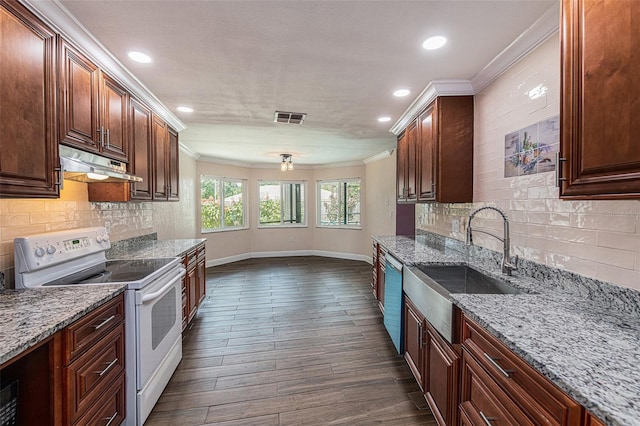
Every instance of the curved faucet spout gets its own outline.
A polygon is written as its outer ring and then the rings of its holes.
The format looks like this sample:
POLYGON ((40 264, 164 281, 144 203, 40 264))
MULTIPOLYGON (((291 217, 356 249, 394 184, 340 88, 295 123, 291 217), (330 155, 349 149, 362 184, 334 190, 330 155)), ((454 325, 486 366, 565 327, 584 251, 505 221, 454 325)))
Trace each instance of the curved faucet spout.
POLYGON ((516 255, 513 262, 511 261, 510 250, 510 246, 509 223, 506 214, 501 210, 492 206, 486 206, 477 209, 470 214, 468 221, 466 236, 466 245, 473 245, 473 231, 471 224, 473 219, 478 212, 486 210, 491 210, 500 214, 503 219, 504 231, 503 238, 486 231, 480 230, 474 230, 477 232, 484 233, 497 239, 503 243, 503 255, 501 264, 502 268, 502 272, 510 276, 513 270, 517 269, 518 258, 516 255))

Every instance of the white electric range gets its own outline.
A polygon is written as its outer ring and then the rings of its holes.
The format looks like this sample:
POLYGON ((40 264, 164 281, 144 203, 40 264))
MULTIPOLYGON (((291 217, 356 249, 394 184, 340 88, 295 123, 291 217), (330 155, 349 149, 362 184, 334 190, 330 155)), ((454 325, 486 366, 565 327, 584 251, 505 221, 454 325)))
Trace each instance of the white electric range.
POLYGON ((104 227, 92 227, 33 235, 14 239, 15 279, 17 289, 34 289, 50 286, 67 286, 117 283, 128 285, 125 294, 125 317, 126 425, 142 425, 145 421, 171 377, 182 357, 181 328, 182 302, 181 279, 185 273, 179 258, 116 260, 107 260, 105 252, 111 247, 108 234, 104 227))

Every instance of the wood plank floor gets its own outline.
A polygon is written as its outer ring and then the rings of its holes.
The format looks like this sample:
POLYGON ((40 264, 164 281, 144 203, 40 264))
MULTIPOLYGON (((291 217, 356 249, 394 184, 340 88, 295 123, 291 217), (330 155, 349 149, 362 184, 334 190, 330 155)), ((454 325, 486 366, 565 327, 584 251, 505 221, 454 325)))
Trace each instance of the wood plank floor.
POLYGON ((382 317, 370 289, 371 266, 363 262, 316 257, 253 259, 207 269, 207 296, 193 325, 184 335, 182 361, 146 423, 146 425, 320 425, 339 424, 432 425, 436 424, 403 358, 397 354, 382 323, 382 317))

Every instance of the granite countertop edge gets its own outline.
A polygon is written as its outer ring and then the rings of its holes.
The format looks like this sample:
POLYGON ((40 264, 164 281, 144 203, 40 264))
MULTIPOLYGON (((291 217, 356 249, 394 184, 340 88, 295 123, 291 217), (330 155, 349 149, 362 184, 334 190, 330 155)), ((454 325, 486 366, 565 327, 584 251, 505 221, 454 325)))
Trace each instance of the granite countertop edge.
MULTIPOLYGON (((566 364, 568 352, 550 356, 535 346, 536 340, 534 334, 538 332, 526 333, 528 320, 537 320, 542 327, 546 326, 552 329, 563 319, 579 317, 594 326, 600 326, 598 338, 605 343, 610 339, 606 332, 618 334, 617 318, 602 324, 602 314, 596 304, 594 313, 583 308, 591 306, 577 294, 570 294, 565 288, 554 290, 554 283, 546 283, 526 277, 508 277, 500 276, 528 293, 517 295, 451 295, 451 300, 467 315, 487 330, 537 371, 602 420, 611 425, 640 425, 640 418, 635 416, 640 410, 638 406, 629 407, 629 400, 636 391, 640 394, 640 384, 632 379, 623 387, 614 387, 613 379, 608 387, 592 373, 598 369, 605 369, 619 362, 631 368, 638 366, 634 362, 640 355, 623 355, 611 348, 601 349, 597 355, 584 356, 585 361, 577 354, 578 360, 586 363, 579 366, 566 364), (537 305, 552 309, 555 317, 548 322, 544 314, 537 318, 532 307, 537 305), (510 297, 514 304, 502 305, 500 310, 491 309, 495 304, 495 298, 510 297), (518 321, 512 320, 514 315, 518 321)), ((468 265, 493 275, 500 275, 499 266, 497 272, 489 271, 486 264, 476 261, 466 253, 421 244, 414 238, 402 236, 373 236, 388 252, 408 267, 419 263, 468 265)), ((583 345, 587 348, 591 346, 591 342, 570 327, 560 337, 573 337, 572 347, 583 345)), ((635 329, 640 320, 634 317, 630 319, 630 324, 620 324, 621 333, 637 333, 634 331, 628 332, 624 327, 635 329)), ((548 333, 540 337, 541 343, 557 337, 548 333)), ((557 341, 557 347, 563 350, 565 342, 557 341)))
MULTIPOLYGON (((17 312, 13 307, 13 312, 9 309, 3 309, 3 319, 0 323, 0 365, 10 360, 47 339, 93 310, 126 291, 126 285, 120 284, 87 286, 83 290, 83 295, 92 294, 96 295, 87 301, 56 318, 55 323, 50 323, 50 315, 44 316, 42 320, 32 323, 27 327, 14 328, 14 324, 7 324, 12 314, 27 313, 23 311, 17 312), (16 334, 20 337, 15 338, 16 334)), ((0 290, 0 306, 3 301, 10 298, 13 302, 27 304, 35 310, 42 308, 46 309, 50 312, 61 309, 60 305, 52 304, 50 290, 57 291, 53 289, 29 289, 25 290, 0 290), (44 296, 40 298, 38 305, 34 305, 33 299, 37 292, 44 296)))

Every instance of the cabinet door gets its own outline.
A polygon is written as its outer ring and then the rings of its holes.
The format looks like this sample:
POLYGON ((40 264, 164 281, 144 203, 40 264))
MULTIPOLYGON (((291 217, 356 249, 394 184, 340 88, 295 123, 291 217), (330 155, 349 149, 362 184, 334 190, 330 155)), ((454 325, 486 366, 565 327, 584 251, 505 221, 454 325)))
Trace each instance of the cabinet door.
POLYGON ((408 127, 406 131, 407 147, 406 184, 406 198, 408 202, 415 202, 417 198, 417 188, 416 181, 417 175, 416 171, 417 149, 417 139, 418 137, 417 122, 413 121, 408 127))
POLYGON ((404 357, 408 364, 421 389, 424 390, 424 337, 424 318, 415 307, 405 294, 404 316, 405 320, 404 327, 404 346, 405 350, 404 357))
POLYGON ((396 171, 397 201, 402 202, 406 201, 407 197, 407 176, 408 148, 407 144, 408 142, 407 133, 406 131, 398 137, 397 146, 397 167, 396 171))
POLYGON ((35 17, 17 2, 0 1, 0 105, 9 107, 0 107, 0 197, 35 197, 56 198, 59 193, 55 168, 59 168, 55 103, 56 53, 56 36, 35 17))
POLYGON ((129 95, 125 89, 115 81, 105 74, 101 73, 101 95, 102 100, 101 111, 102 111, 101 124, 105 131, 104 139, 103 154, 111 158, 118 159, 128 162, 128 138, 127 131, 128 99, 129 95))
POLYGON ((187 285, 189 309, 189 317, 188 321, 190 322, 195 315, 197 311, 198 303, 199 300, 198 295, 198 283, 197 270, 195 262, 194 262, 187 272, 187 285))
POLYGON ((425 389, 427 401, 434 415, 438 419, 440 424, 453 425, 457 424, 458 390, 459 364, 459 357, 447 342, 431 327, 427 325, 426 335, 425 362, 426 366, 425 389))
POLYGON ((198 306, 201 304, 205 297, 206 293, 206 263, 204 259, 199 259, 197 265, 197 276, 198 280, 197 295, 197 302, 198 306))
POLYGON ((640 62, 635 59, 640 46, 637 27, 640 20, 640 2, 633 0, 605 0, 597 1, 575 0, 562 0, 562 19, 561 128, 561 157, 566 158, 566 162, 561 162, 561 175, 563 179, 560 190, 560 198, 592 198, 615 199, 640 197, 640 144, 637 139, 640 132, 640 102, 640 82, 637 77, 640 73, 640 62))
POLYGON ((61 44, 60 94, 59 98, 60 124, 60 143, 73 146, 86 151, 99 152, 104 142, 105 133, 99 122, 99 68, 73 47, 63 40, 61 44))
POLYGON ((386 253, 384 250, 380 250, 378 257, 378 289, 377 293, 378 299, 378 304, 380 309, 384 314, 384 300, 385 284, 386 262, 386 253))
POLYGON ((166 200, 168 196, 167 170, 168 166, 167 150, 168 140, 168 126, 163 120, 153 115, 152 135, 153 151, 153 175, 153 198, 157 200, 166 200))
POLYGON ((168 128, 168 176, 167 176, 169 188, 168 189, 168 199, 175 201, 179 200, 179 152, 178 133, 171 128, 168 128))
POLYGON ((376 299, 378 298, 378 255, 379 247, 378 243, 374 241, 372 248, 372 263, 373 267, 372 280, 372 288, 373 294, 376 299))
POLYGON ((153 163, 152 126, 152 115, 151 110, 137 100, 132 98, 130 102, 130 148, 131 152, 129 166, 129 171, 133 174, 142 178, 142 182, 131 183, 132 192, 131 199, 138 200, 151 200, 153 196, 153 163))
POLYGON ((418 119, 419 126, 418 133, 418 145, 417 149, 418 159, 418 201, 428 201, 435 200, 436 196, 435 190, 436 180, 435 171, 436 173, 436 142, 434 136, 434 103, 427 110, 420 115, 418 119))

